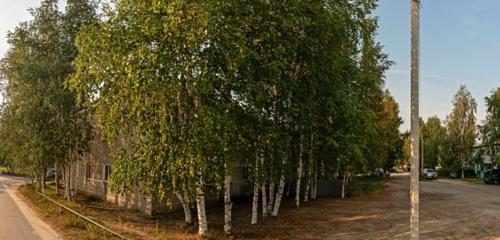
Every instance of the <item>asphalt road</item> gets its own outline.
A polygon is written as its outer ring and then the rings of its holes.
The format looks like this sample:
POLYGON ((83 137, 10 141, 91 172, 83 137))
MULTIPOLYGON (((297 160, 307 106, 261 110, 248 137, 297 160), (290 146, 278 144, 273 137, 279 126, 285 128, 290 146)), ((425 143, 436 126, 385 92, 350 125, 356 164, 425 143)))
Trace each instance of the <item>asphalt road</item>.
POLYGON ((40 220, 26 204, 21 200, 17 194, 16 189, 19 185, 25 182, 25 180, 21 178, 4 176, 0 175, 0 240, 34 240, 59 239, 58 235, 46 224, 40 220))
POLYGON ((6 191, 10 186, 4 181, 0 181, 0 239, 25 240, 36 240, 41 239, 32 227, 20 210, 17 205, 12 199, 6 191))

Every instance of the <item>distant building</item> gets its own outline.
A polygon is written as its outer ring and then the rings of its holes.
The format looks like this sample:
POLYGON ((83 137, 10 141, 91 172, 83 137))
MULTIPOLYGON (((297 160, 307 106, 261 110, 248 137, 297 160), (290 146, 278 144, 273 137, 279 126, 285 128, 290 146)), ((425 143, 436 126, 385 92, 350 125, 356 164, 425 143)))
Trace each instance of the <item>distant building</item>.
POLYGON ((500 145, 500 144, 478 144, 474 146, 473 151, 473 158, 475 161, 474 168, 476 176, 483 178, 484 174, 486 170, 492 169, 497 167, 497 164, 494 163, 493 158, 495 158, 498 153, 497 149, 500 145))

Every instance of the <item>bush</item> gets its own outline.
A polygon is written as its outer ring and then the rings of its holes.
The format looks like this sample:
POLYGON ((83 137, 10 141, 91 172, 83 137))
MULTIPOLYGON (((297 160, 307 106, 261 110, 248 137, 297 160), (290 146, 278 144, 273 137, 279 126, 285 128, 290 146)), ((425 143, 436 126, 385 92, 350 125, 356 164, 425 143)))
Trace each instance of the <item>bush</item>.
POLYGON ((385 184, 385 182, 387 178, 378 176, 365 176, 361 177, 354 177, 348 185, 347 188, 347 195, 350 196, 360 195, 360 194, 376 190, 383 188, 385 184))
POLYGON ((438 177, 449 177, 450 175, 450 171, 448 169, 444 168, 440 168, 438 171, 437 169, 438 177))

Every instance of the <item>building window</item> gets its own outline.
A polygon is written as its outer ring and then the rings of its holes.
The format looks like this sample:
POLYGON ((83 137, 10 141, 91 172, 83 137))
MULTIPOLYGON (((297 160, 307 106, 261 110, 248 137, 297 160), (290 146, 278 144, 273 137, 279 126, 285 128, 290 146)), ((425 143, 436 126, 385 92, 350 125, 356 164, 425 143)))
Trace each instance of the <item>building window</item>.
POLYGON ((107 182, 108 181, 111 174, 111 165, 103 165, 102 172, 102 180, 107 182))
POLYGON ((91 179, 92 177, 92 169, 90 164, 86 164, 85 173, 86 180, 87 179, 91 179))

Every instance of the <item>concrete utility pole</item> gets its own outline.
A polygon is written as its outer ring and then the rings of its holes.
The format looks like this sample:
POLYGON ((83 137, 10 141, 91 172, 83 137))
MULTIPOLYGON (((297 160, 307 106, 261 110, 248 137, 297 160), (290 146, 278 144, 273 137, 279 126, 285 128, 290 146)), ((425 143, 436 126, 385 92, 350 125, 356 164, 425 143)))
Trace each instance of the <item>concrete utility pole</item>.
POLYGON ((420 155, 421 160, 421 164, 420 168, 422 172, 423 171, 424 165, 424 147, 425 149, 424 138, 423 133, 421 133, 422 137, 421 138, 421 157, 420 155))
POLYGON ((419 22, 420 0, 411 0, 411 141, 411 163, 412 161, 411 169, 410 190, 411 212, 411 217, 410 221, 411 225, 411 240, 419 240, 419 138, 420 134, 419 123, 419 22))

